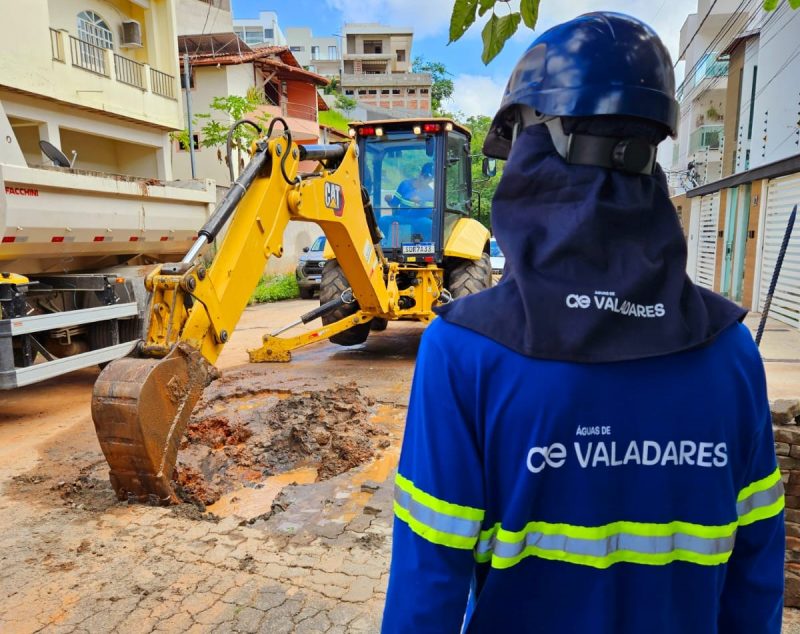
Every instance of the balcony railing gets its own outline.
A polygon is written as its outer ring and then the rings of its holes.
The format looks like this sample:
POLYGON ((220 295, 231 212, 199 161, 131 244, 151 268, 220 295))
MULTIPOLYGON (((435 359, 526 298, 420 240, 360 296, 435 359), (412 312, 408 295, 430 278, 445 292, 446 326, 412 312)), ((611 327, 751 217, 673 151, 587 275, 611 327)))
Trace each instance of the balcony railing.
POLYGON ((66 61, 64 53, 63 42, 60 32, 54 29, 50 28, 51 51, 52 59, 60 62, 64 62, 66 61))
POLYGON ((699 150, 718 150, 722 145, 724 125, 705 125, 699 127, 690 134, 689 145, 689 152, 690 154, 699 150))
POLYGON ((109 75, 107 68, 106 49, 102 48, 81 40, 69 35, 72 65, 97 74, 105 76, 109 75))
POLYGON ((718 59, 719 53, 708 53, 702 58, 698 64, 697 69, 694 75, 694 85, 697 86, 706 78, 715 78, 727 76, 730 62, 726 59, 722 60, 718 59))
MULTIPOLYGON (((64 46, 65 38, 69 37, 70 61, 72 66, 134 87, 146 92, 151 92, 160 96, 175 100, 175 77, 151 67, 145 63, 141 63, 114 52, 110 49, 102 48, 58 30, 50 28, 50 35, 52 60, 67 63, 64 46)), ((222 0, 212 0, 217 3, 222 0)))
POLYGON ((151 77, 151 88, 152 92, 171 99, 175 99, 174 88, 174 77, 168 74, 162 72, 152 68, 150 69, 151 77))
POLYGON ((118 81, 145 90, 145 65, 120 55, 114 53, 114 60, 115 74, 118 81))

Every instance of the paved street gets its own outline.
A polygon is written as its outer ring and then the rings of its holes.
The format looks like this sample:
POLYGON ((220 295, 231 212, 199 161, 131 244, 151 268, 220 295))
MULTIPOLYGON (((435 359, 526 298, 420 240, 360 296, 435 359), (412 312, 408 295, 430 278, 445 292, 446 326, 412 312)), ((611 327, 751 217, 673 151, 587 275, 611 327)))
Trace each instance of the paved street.
MULTIPOLYGON (((0 395, 0 568, 0 632, 273 632, 377 632, 386 588, 391 538, 392 475, 396 462, 414 359, 421 329, 418 325, 392 324, 384 333, 373 333, 365 347, 348 351, 323 342, 296 353, 294 363, 278 365, 245 365, 247 348, 258 344, 261 333, 283 324, 315 303, 298 301, 249 308, 220 362, 224 375, 216 392, 200 405, 231 422, 260 407, 332 388, 335 395, 357 388, 366 403, 369 434, 378 439, 369 458, 352 469, 313 483, 325 464, 305 464, 227 493, 207 509, 218 516, 213 518, 188 503, 168 509, 118 504, 113 496, 88 410, 95 370, 79 372, 44 385, 0 395)), ((771 322, 763 343, 772 398, 797 395, 800 349, 800 334, 771 322)), ((800 619, 787 612, 785 632, 800 632, 800 619)), ((228 456, 237 447, 221 449, 228 456)))
POLYGON ((392 482, 415 353, 421 331, 418 325, 393 324, 384 333, 374 333, 365 348, 348 351, 323 342, 296 354, 293 364, 239 366, 247 360, 245 350, 259 343, 261 332, 287 322, 316 303, 299 301, 249 308, 220 362, 226 376, 247 384, 252 396, 334 388, 353 382, 372 402, 369 423, 385 433, 390 444, 359 468, 315 484, 293 487, 291 478, 272 490, 265 507, 280 492, 281 507, 255 518, 233 503, 233 514, 212 522, 189 504, 163 509, 117 503, 106 477, 106 467, 95 436, 88 408, 96 370, 80 372, 53 382, 2 395, 0 415, 0 568, 0 632, 213 632, 377 632, 379 625, 389 564, 392 482))

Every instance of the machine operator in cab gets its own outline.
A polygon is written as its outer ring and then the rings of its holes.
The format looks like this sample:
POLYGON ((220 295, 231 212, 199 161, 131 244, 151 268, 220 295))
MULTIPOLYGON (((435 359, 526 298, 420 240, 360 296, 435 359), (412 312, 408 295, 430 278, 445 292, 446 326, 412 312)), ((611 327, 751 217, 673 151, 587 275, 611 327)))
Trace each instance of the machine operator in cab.
POLYGON ((483 148, 486 155, 508 160, 491 208, 493 231, 506 258, 505 273, 497 287, 446 304, 424 334, 419 352, 396 482, 393 552, 383 625, 384 633, 590 632, 594 634, 779 633, 781 628, 784 544, 782 480, 776 462, 763 366, 740 307, 692 283, 686 275, 687 248, 656 153, 659 142, 676 132, 678 116, 672 61, 653 29, 632 17, 614 13, 589 13, 546 31, 533 43, 515 67, 483 148))

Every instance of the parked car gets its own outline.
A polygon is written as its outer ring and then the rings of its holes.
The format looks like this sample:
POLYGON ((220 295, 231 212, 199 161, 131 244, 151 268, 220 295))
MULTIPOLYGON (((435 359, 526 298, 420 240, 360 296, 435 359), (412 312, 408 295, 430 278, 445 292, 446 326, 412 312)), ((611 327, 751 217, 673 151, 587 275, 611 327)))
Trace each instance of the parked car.
POLYGON ((501 276, 505 266, 505 257, 498 244, 495 238, 491 238, 490 243, 490 257, 493 276, 501 276))
POLYGON ((296 277, 298 284, 300 295, 303 299, 308 299, 312 298, 315 292, 319 291, 322 271, 326 260, 323 253, 326 245, 326 236, 319 236, 310 247, 303 248, 303 253, 300 255, 298 265, 296 269, 296 277))

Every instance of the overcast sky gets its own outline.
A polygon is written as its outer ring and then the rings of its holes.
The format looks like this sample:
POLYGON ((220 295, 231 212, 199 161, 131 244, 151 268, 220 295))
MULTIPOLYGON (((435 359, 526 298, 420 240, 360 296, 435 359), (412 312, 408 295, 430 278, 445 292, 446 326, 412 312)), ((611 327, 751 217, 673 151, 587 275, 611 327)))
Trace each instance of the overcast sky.
MULTIPOLYGON (((318 37, 339 34, 343 22, 379 22, 391 25, 413 27, 415 35, 412 56, 421 55, 429 59, 443 62, 452 74, 455 85, 455 94, 447 109, 467 114, 494 114, 507 79, 516 61, 538 33, 555 24, 589 11, 602 10, 620 11, 640 18, 655 28, 675 58, 678 52, 679 31, 687 15, 696 11, 698 0, 541 0, 540 17, 536 33, 522 26, 503 51, 489 66, 484 66, 480 59, 482 47, 480 32, 482 25, 475 24, 460 41, 447 46, 449 21, 453 0, 232 0, 234 18, 255 18, 262 9, 277 11, 281 27, 309 26, 318 37)), ((501 2, 497 10, 500 15, 508 10, 501 2)))

